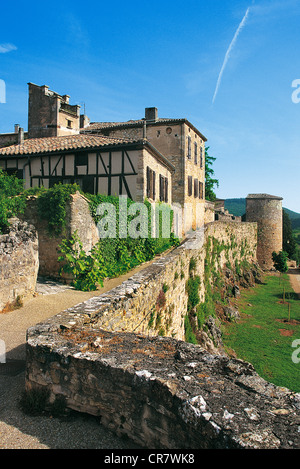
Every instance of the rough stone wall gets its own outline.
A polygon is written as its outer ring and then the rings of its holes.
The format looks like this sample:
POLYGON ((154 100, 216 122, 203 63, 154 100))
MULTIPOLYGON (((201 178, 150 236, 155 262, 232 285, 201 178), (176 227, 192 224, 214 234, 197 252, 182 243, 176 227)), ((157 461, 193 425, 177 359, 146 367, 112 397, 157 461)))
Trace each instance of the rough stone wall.
POLYGON ((188 294, 185 287, 190 275, 190 259, 195 259, 195 268, 192 275, 200 277, 199 294, 200 302, 204 302, 205 296, 204 274, 205 252, 208 239, 214 238, 227 245, 228 249, 222 252, 217 260, 219 265, 223 267, 228 261, 234 264, 235 260, 247 259, 251 263, 255 258, 255 247, 256 243, 255 230, 255 224, 244 224, 236 230, 236 223, 219 223, 209 224, 204 231, 189 238, 180 246, 157 259, 150 265, 141 270, 119 286, 99 296, 93 298, 68 310, 68 316, 93 317, 93 324, 102 329, 110 331, 124 331, 140 333, 152 336, 159 335, 173 337, 179 340, 184 340, 185 336, 184 320, 187 313, 188 294), (247 239, 248 247, 243 248, 247 239))
POLYGON ((232 221, 228 222, 217 221, 206 226, 206 241, 210 238, 215 238, 220 243, 228 247, 221 252, 218 261, 220 265, 224 265, 229 262, 229 263, 233 264, 237 261, 239 262, 244 260, 252 262, 257 260, 257 224, 248 222, 239 223, 232 221))
MULTIPOLYGON (((16 133, 8 133, 0 134, 0 148, 6 147, 7 146, 14 145, 18 143, 18 133, 14 132, 16 133)), ((26 140, 27 136, 27 132, 25 132, 24 137, 26 140)))
POLYGON ((214 202, 211 202, 206 200, 205 203, 204 223, 205 225, 211 223, 215 221, 215 213, 214 202))
MULTIPOLYGON (((70 197, 70 203, 66 205, 66 229, 60 236, 56 237, 49 235, 47 220, 44 220, 39 217, 37 206, 37 197, 30 197, 27 202, 27 206, 24 214, 22 218, 35 226, 38 232, 39 270, 39 275, 42 276, 61 279, 59 272, 62 265, 58 260, 59 252, 59 246, 63 239, 69 239, 76 230, 83 244, 83 248, 86 252, 90 251, 99 238, 96 225, 90 213, 87 199, 77 192, 70 197)), ((68 281, 67 273, 62 276, 68 281)))
POLYGON ((27 353, 26 390, 44 393, 46 409, 58 400, 69 408, 101 417, 102 424, 119 435, 125 435, 144 447, 176 449, 193 448, 256 448, 267 449, 299 447, 300 396, 285 389, 276 387, 260 378, 250 364, 227 357, 223 353, 211 354, 202 347, 184 343, 184 318, 187 313, 187 301, 186 282, 190 275, 190 260, 196 260, 193 274, 201 277, 199 289, 200 302, 205 300, 204 272, 206 255, 213 245, 223 246, 216 259, 218 266, 237 260, 256 261, 257 224, 253 223, 217 222, 206 225, 204 232, 195 234, 179 246, 114 289, 67 310, 29 329, 27 333, 27 353))
POLYGON ((272 256, 273 251, 278 252, 282 250, 282 223, 282 198, 260 194, 248 196, 246 200, 246 220, 250 222, 257 222, 258 228, 258 236, 257 259, 261 267, 266 270, 271 270, 274 266, 272 256))
POLYGON ((60 318, 56 317, 45 324, 35 326, 28 331, 27 350, 26 391, 40 392, 45 398, 45 407, 51 407, 56 401, 78 411, 91 414, 101 418, 101 423, 119 436, 126 436, 145 448, 162 449, 300 449, 299 421, 300 417, 300 395, 275 386, 261 379, 250 364, 237 359, 209 354, 200 347, 169 338, 162 338, 126 333, 111 333, 98 329, 78 327, 75 331, 61 327, 60 318))
POLYGON ((35 228, 17 219, 12 219, 9 233, 0 235, 0 312, 6 308, 14 307, 24 299, 31 297, 35 291, 39 263, 38 256, 38 240, 35 228))
POLYGON ((197 274, 202 275, 203 263, 199 262, 201 253, 195 250, 188 249, 184 246, 180 246, 166 255, 155 260, 150 266, 146 267, 119 286, 105 293, 90 299, 64 312, 63 317, 64 324, 68 327, 72 326, 73 319, 83 321, 92 321, 95 327, 112 331, 126 331, 145 334, 150 336, 162 335, 184 340, 184 318, 187 307, 186 281, 189 274, 189 265, 191 257, 198 256, 197 274))

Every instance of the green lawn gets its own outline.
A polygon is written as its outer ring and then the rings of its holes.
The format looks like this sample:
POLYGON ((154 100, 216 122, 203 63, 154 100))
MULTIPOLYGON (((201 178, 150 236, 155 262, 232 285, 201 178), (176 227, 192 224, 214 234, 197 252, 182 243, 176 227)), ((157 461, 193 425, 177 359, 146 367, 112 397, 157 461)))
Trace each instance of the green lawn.
POLYGON ((252 363, 258 374, 265 379, 279 386, 286 387, 293 391, 300 392, 300 363, 293 363, 292 356, 298 350, 291 345, 295 340, 300 338, 300 301, 296 296, 291 287, 288 275, 284 274, 281 279, 277 276, 267 275, 264 280, 264 284, 242 291, 241 297, 237 302, 242 319, 235 323, 228 323, 223 326, 223 338, 224 344, 228 351, 234 351, 236 357, 252 363), (283 305, 283 289, 285 289, 285 302, 283 305), (290 321, 288 321, 289 314, 288 303, 290 303, 290 321))

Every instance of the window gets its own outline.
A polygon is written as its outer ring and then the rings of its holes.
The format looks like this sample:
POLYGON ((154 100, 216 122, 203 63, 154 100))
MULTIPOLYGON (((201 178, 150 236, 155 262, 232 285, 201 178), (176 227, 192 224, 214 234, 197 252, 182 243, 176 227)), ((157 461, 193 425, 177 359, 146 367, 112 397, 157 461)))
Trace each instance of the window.
POLYGON ((202 182, 199 182, 199 199, 203 199, 204 197, 204 189, 203 191, 204 186, 202 182))
POLYGON ((188 196, 192 196, 192 176, 188 176, 188 196))
POLYGON ((148 166, 147 168, 147 182, 146 180, 147 186, 147 198, 154 200, 155 200, 155 171, 151 170, 148 166))
POLYGON ((200 147, 200 167, 202 170, 203 166, 203 149, 204 148, 200 147))
POLYGON ((82 152, 84 153, 76 153, 75 156, 75 166, 87 166, 88 164, 88 153, 82 152))
POLYGON ((72 126, 72 121, 71 120, 67 120, 67 128, 70 128, 71 130, 72 126))
POLYGON ((164 177, 161 175, 160 174, 159 182, 159 186, 160 194, 159 199, 160 197, 160 201, 168 203, 168 178, 164 177))
POLYGON ((199 195, 199 183, 198 179, 194 179, 194 196, 196 199, 199 195))
POLYGON ((188 159, 191 159, 191 138, 189 135, 188 140, 188 156, 187 154, 188 159))
POLYGON ((198 146, 196 141, 194 144, 194 162, 197 166, 198 154, 198 146))

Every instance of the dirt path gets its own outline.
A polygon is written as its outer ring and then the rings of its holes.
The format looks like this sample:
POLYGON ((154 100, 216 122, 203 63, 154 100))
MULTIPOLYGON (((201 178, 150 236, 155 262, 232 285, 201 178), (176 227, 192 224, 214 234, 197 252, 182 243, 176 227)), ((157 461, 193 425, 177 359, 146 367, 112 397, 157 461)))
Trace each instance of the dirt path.
POLYGON ((20 309, 7 313, 0 314, 0 339, 5 342, 6 364, 0 364, 0 449, 73 449, 77 448, 86 449, 133 449, 138 448, 133 442, 120 439, 101 426, 99 419, 89 416, 74 413, 68 420, 64 420, 45 417, 33 417, 25 415, 20 409, 19 404, 24 388, 25 351, 26 333, 28 328, 58 313, 90 298, 106 292, 119 285, 124 281, 154 261, 150 261, 122 276, 104 282, 104 286, 95 292, 83 292, 57 285, 42 283, 38 285, 38 296, 26 302, 20 309))
POLYGON ((290 269, 288 272, 291 284, 292 287, 296 294, 297 293, 299 298, 300 300, 300 269, 290 269))

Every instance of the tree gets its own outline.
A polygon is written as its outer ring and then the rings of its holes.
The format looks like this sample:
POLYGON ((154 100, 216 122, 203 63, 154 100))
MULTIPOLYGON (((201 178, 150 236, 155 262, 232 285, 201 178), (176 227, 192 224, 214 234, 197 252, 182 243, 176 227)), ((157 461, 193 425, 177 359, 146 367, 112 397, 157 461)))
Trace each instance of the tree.
POLYGON ((206 200, 213 201, 217 200, 216 199, 216 195, 214 191, 214 186, 219 187, 219 180, 213 178, 214 174, 214 170, 212 168, 213 163, 216 159, 215 157, 209 156, 208 152, 209 148, 210 147, 206 147, 205 150, 205 196, 206 200))
POLYGON ((287 261, 288 257, 288 253, 284 251, 279 251, 281 252, 277 253, 274 251, 272 254, 272 256, 274 264, 275 269, 279 271, 280 273, 284 273, 288 271, 287 261))
POLYGON ((288 255, 289 259, 293 259, 294 260, 299 261, 299 250, 297 244, 297 242, 293 233, 292 226, 289 214, 284 210, 283 211, 283 249, 288 255))

